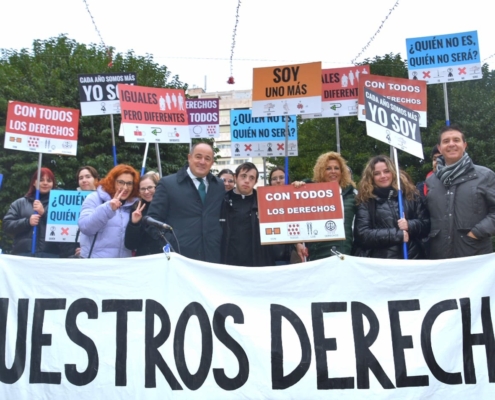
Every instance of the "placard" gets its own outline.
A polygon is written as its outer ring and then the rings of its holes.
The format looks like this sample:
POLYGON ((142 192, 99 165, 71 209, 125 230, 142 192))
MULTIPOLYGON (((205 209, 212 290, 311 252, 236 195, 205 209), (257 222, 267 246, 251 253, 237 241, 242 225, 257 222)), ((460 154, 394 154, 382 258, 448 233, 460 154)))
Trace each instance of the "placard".
POLYGON ((317 241, 345 240, 345 233, 340 188, 337 182, 309 184, 296 188, 290 185, 284 186, 265 186, 257 188, 261 244, 293 243, 317 241))
POLYGON ((37 153, 70 155, 77 156, 77 146, 79 119, 79 110, 75 109, 48 106, 26 103, 15 101, 10 101, 8 105, 4 148, 37 153))
POLYGON ((189 130, 191 138, 220 138, 219 120, 220 122, 219 113, 219 99, 188 99, 186 102, 186 106, 189 124, 189 130))

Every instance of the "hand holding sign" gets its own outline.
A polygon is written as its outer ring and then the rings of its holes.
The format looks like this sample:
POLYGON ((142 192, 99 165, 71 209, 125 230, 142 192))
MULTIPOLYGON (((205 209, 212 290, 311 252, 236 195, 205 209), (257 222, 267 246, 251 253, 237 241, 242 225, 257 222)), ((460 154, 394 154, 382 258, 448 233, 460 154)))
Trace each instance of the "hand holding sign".
POLYGON ((33 210, 39 214, 39 216, 43 216, 45 211, 43 206, 41 202, 39 200, 35 200, 33 203, 33 210))

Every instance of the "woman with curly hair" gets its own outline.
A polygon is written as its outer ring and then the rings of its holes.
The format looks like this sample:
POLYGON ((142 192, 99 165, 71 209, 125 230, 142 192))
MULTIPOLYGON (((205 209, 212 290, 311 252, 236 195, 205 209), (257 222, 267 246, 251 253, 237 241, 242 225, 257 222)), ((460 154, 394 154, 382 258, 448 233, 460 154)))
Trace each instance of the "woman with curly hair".
POLYGON ((87 196, 83 204, 78 223, 80 229, 81 257, 86 258, 115 258, 128 257, 132 256, 132 251, 126 248, 124 244, 125 233, 130 217, 132 207, 138 199, 140 175, 132 166, 121 164, 110 170, 106 177, 100 181, 96 191, 87 196))
POLYGON ((394 165, 389 157, 381 155, 374 157, 367 163, 358 186, 357 202, 358 206, 354 228, 354 255, 376 258, 382 258, 403 259, 403 242, 407 243, 408 253, 408 259, 421 259, 425 257, 421 239, 428 235, 430 228, 429 215, 420 198, 418 190, 404 172, 400 171, 400 181, 403 198, 404 214, 399 216, 397 172, 394 165))
MULTIPOLYGON (((355 184, 352 180, 350 169, 348 168, 346 160, 337 152, 328 152, 319 156, 314 167, 313 182, 317 183, 328 182, 337 182, 339 185, 343 208, 344 220, 344 224, 346 239, 338 241, 308 242, 307 245, 309 252, 309 260, 316 260, 334 255, 331 250, 337 251, 343 254, 350 254, 353 240, 352 227, 356 210, 355 199, 357 192, 355 188, 355 184)), ((295 182, 293 186, 298 187, 303 186, 303 182, 295 182)))

